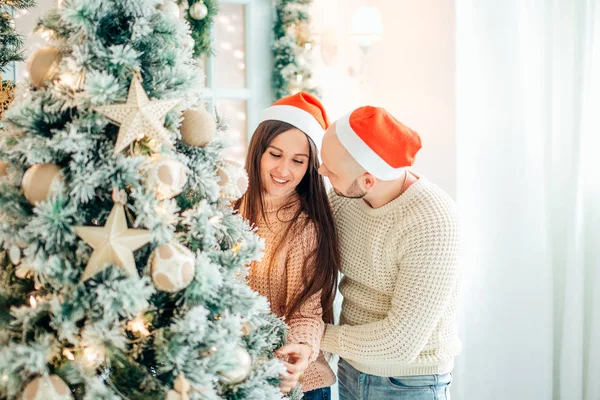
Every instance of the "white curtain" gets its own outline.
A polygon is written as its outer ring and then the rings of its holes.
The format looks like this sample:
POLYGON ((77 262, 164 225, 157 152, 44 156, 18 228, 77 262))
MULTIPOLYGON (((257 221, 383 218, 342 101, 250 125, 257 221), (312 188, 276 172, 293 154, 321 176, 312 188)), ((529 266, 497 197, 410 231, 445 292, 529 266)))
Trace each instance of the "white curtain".
POLYGON ((457 148, 458 168, 457 199, 467 234, 466 265, 460 328, 465 349, 456 361, 454 399, 475 400, 600 399, 600 2, 593 0, 457 0, 457 148))

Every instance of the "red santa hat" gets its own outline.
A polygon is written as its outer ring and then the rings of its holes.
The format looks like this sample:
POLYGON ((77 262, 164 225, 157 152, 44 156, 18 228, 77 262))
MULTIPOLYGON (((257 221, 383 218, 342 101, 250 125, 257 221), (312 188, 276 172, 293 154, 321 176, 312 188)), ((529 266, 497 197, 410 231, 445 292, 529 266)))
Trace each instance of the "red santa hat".
POLYGON ((322 141, 325 130, 329 127, 330 123, 322 103, 314 96, 305 92, 298 92, 300 93, 285 97, 277 101, 262 113, 261 122, 269 120, 276 120, 285 122, 290 124, 304 132, 314 143, 319 151, 320 151, 322 141))
POLYGON ((342 144, 359 164, 368 172, 377 178, 384 181, 398 179, 404 174, 404 168, 410 166, 414 163, 416 154, 421 147, 421 139, 417 133, 397 120, 383 108, 364 106, 340 118, 336 123, 336 134, 342 144))

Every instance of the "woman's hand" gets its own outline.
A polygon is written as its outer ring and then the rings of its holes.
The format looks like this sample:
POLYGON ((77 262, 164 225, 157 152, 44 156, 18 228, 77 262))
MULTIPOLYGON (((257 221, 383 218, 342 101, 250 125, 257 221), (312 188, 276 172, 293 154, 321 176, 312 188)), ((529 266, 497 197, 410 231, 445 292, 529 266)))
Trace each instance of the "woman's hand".
POLYGON ((275 352, 278 356, 287 357, 288 362, 283 362, 288 372, 282 375, 282 381, 280 385, 280 390, 285 394, 289 393, 300 381, 303 374, 309 364, 309 360, 312 350, 309 345, 300 343, 302 344, 288 344, 283 346, 275 352))

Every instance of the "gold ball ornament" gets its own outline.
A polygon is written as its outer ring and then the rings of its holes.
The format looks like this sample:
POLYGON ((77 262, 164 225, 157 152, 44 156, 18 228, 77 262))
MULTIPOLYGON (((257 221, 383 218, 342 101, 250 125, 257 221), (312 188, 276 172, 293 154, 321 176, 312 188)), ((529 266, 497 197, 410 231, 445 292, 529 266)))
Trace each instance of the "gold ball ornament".
POLYGON ((56 375, 49 375, 51 376, 40 377, 36 378, 27 385, 23 392, 21 399, 24 400, 43 400, 47 399, 58 400, 69 400, 73 398, 70 388, 61 378, 56 375))
POLYGON ((162 12, 175 18, 179 18, 180 16, 180 11, 179 7, 174 1, 166 0, 165 1, 159 8, 162 12))
POLYGON ((180 129, 182 140, 186 145, 202 147, 212 141, 216 131, 216 122, 213 116, 208 111, 198 108, 190 108, 183 112, 183 120, 180 129))
POLYGON ((37 205, 38 203, 48 199, 55 189, 59 182, 63 182, 64 180, 61 168, 54 164, 47 163, 43 164, 37 164, 27 169, 22 179, 22 186, 25 197, 32 205, 37 205))
POLYGON ((232 161, 224 160, 221 164, 217 172, 217 174, 220 179, 218 183, 221 188, 221 198, 230 201, 234 201, 240 198, 246 191, 248 187, 248 177, 244 168, 240 165, 232 161))
POLYGON ((181 193, 187 181, 187 171, 185 166, 176 159, 166 155, 156 154, 150 158, 151 163, 149 167, 148 183, 156 189, 157 197, 162 200, 172 198, 181 193))
POLYGON ((62 57, 59 49, 54 47, 43 47, 38 49, 31 58, 27 66, 27 70, 31 83, 37 88, 42 87, 45 83, 45 82, 53 80, 58 74, 58 67, 62 57))
POLYGON ((229 370, 219 372, 220 380, 228 384, 236 384, 241 382, 245 380, 248 376, 252 368, 252 359, 248 351, 240 346, 236 346, 235 353, 236 360, 235 367, 229 370))
POLYGON ((203 20, 208 14, 208 9, 205 4, 201 1, 200 1, 190 6, 189 10, 189 14, 193 19, 198 20, 203 20))
POLYGON ((177 292, 185 288, 191 283, 194 278, 195 272, 195 259, 194 255, 189 249, 177 242, 171 242, 157 248, 153 253, 151 259, 151 276, 156 288, 162 291, 173 293, 177 292))

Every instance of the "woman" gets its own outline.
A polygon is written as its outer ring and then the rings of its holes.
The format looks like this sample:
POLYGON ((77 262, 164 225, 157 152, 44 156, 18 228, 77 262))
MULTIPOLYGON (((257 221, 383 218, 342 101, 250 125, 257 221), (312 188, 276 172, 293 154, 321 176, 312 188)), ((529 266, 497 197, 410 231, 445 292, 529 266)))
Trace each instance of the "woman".
POLYGON ((301 93, 281 99, 263 113, 262 121, 253 135, 246 160, 246 167, 249 177, 249 190, 236 204, 236 209, 258 229, 258 234, 265 239, 266 245, 264 258, 250 267, 249 284, 253 289, 268 299, 273 313, 284 317, 290 328, 287 345, 278 350, 278 354, 287 359, 286 365, 288 372, 283 378, 281 389, 285 394, 300 380, 307 400, 330 399, 330 387, 335 381, 335 376, 320 351, 320 342, 325 323, 333 323, 333 304, 340 261, 336 233, 323 179, 318 173, 319 164, 318 151, 323 135, 330 123, 320 101, 308 93, 301 93))

